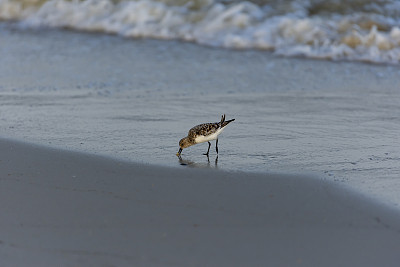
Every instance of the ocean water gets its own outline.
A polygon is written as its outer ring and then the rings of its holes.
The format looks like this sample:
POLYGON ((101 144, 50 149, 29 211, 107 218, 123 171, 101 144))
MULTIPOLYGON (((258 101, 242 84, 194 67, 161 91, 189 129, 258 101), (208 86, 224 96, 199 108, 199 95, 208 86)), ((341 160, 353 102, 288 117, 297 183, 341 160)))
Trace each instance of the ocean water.
POLYGON ((17 21, 21 27, 33 28, 48 27, 66 28, 76 30, 114 34, 130 38, 152 38, 187 41, 209 46, 239 49, 256 49, 273 51, 276 55, 301 56, 320 59, 362 61, 398 64, 400 57, 400 2, 396 0, 295 0, 291 1, 265 0, 242 1, 216 0, 90 0, 83 1, 50 0, 0 0, 0 20, 17 21))
POLYGON ((41 144, 53 147, 115 157, 123 160, 181 168, 189 167, 210 168, 232 171, 293 173, 311 174, 349 186, 393 206, 400 206, 400 98, 400 67, 392 64, 369 64, 345 61, 333 62, 300 58, 283 57, 266 51, 252 50, 234 50, 203 46, 175 40, 133 39, 112 35, 82 33, 55 29, 21 29, 19 23, 0 23, 0 136, 41 144), (179 141, 191 127, 201 123, 219 121, 222 114, 235 119, 222 134, 219 141, 219 157, 215 153, 213 141, 209 159, 201 154, 207 150, 207 143, 184 149, 181 160, 175 156, 179 141))

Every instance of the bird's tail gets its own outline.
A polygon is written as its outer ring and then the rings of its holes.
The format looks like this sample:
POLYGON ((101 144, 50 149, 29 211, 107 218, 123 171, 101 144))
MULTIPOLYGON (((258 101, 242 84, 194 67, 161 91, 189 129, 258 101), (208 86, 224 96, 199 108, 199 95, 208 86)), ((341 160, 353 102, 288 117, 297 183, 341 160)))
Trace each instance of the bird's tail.
POLYGON ((222 115, 220 125, 221 125, 220 127, 222 128, 229 124, 231 122, 235 120, 236 119, 230 119, 232 120, 225 121, 225 115, 226 114, 222 115))

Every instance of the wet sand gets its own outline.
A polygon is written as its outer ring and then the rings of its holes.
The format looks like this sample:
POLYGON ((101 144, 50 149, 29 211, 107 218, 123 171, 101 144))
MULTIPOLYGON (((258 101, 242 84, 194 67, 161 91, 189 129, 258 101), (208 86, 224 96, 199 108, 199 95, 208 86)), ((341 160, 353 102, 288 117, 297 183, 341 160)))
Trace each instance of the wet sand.
MULTIPOLYGON (((298 173, 311 173, 352 188, 396 208, 400 208, 400 142, 398 136, 400 129, 400 93, 398 89, 400 68, 395 65, 375 65, 350 62, 333 62, 279 57, 265 51, 237 51, 217 49, 173 41, 127 39, 99 34, 78 33, 60 30, 34 30, 14 28, 6 24, 0 26, 1 49, 0 80, 0 136, 58 148, 114 157, 123 160, 172 167, 180 166, 174 154, 178 151, 178 142, 191 127, 201 123, 218 121, 223 113, 236 120, 224 132, 219 141, 220 153, 218 168, 227 171, 298 173)), ((201 154, 207 150, 207 143, 184 150, 183 157, 193 166, 210 167, 201 154)))
POLYGON ((0 138, 0 266, 397 266, 400 261, 400 214, 334 183, 313 177, 270 174, 253 174, 182 167, 173 168, 136 164, 102 157, 27 144, 0 138))

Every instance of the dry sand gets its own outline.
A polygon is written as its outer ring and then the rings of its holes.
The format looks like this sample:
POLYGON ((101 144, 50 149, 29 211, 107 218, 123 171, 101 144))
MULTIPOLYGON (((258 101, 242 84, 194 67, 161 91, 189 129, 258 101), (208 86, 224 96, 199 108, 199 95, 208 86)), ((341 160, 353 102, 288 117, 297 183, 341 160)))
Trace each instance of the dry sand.
POLYGON ((171 168, 142 165, 84 154, 48 148, 1 139, 0 144, 0 266, 397 266, 400 261, 400 217, 398 212, 390 210, 331 182, 311 177, 268 174, 253 174, 184 168, 171 168))

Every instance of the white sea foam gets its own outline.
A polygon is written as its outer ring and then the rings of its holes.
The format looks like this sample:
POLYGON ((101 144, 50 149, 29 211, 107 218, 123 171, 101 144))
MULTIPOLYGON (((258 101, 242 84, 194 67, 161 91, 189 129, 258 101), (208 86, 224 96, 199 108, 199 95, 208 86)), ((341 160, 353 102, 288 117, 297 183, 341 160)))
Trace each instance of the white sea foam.
POLYGON ((104 0, 69 1, 63 0, 27 0, 23 1, 9 0, 0 0, 0 19, 18 21, 20 25, 28 27, 60 27, 86 31, 92 31, 108 33, 131 37, 175 39, 195 42, 211 46, 244 49, 269 49, 280 55, 295 56, 305 56, 314 58, 360 60, 364 61, 398 63, 400 59, 400 2, 392 0, 366 2, 361 6, 351 1, 336 1, 336 10, 327 9, 317 1, 303 0, 288 2, 282 8, 273 1, 268 1, 261 5, 248 2, 221 2, 210 0, 189 1, 185 0, 122 0, 118 1, 104 0))

